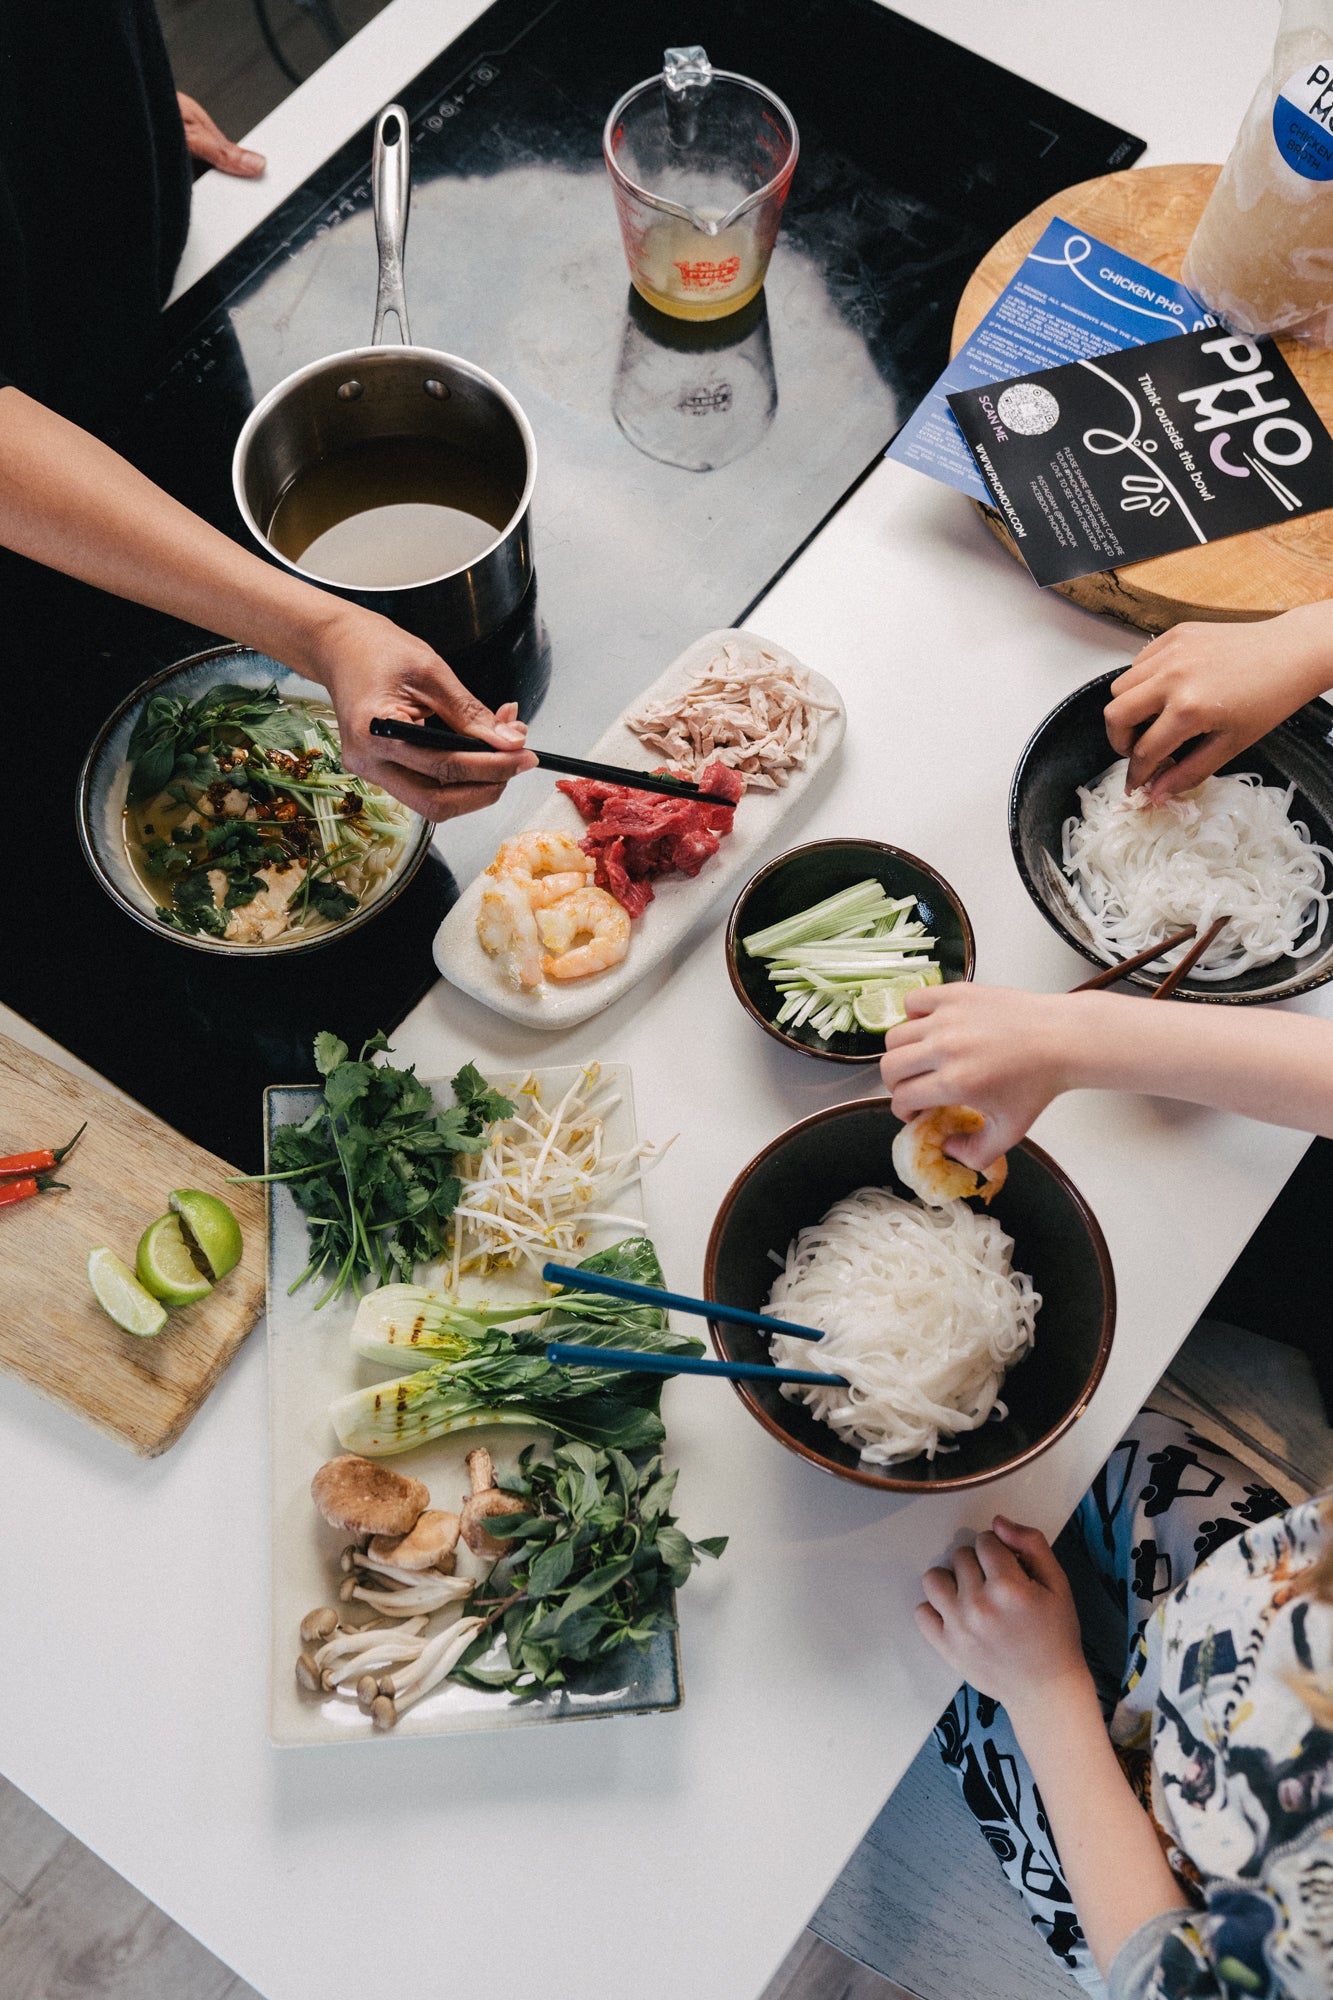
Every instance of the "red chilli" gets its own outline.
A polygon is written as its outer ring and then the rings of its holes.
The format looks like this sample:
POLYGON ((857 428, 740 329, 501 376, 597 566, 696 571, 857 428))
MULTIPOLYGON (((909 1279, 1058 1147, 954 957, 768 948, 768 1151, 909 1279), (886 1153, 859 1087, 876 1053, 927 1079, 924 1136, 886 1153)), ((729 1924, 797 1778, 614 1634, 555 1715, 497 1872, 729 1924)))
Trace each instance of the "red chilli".
MULTIPOLYGON (((0 1177, 40 1175, 60 1165, 74 1147, 86 1129, 86 1120, 69 1142, 59 1149, 41 1149, 0 1158, 0 1177)), ((8 1188, 0 1188, 0 1204, 17 1199, 24 1199, 25 1195, 14 1195, 8 1188)), ((29 1194, 40 1191, 35 1184, 27 1190, 29 1194)))
POLYGON ((67 1191, 68 1184, 58 1182, 45 1173, 20 1179, 10 1179, 0 1183, 0 1208, 17 1204, 41 1193, 52 1191, 67 1191))

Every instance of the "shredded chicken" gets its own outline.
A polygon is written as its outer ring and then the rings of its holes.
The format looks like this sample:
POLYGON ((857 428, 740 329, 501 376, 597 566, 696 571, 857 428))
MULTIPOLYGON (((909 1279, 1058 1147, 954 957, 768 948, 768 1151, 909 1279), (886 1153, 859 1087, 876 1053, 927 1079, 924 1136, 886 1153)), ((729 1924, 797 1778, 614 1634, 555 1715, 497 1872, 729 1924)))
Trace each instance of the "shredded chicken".
POLYGON ((747 789, 775 790, 785 785, 791 772, 804 766, 817 741, 821 715, 836 711, 812 697, 805 678, 766 650, 747 660, 736 641, 727 641, 708 667, 671 701, 649 701, 625 723, 647 745, 672 763, 696 774, 710 761, 722 762, 744 777, 747 789))
MULTIPOLYGON (((226 940, 255 943, 268 942, 283 934, 290 922, 289 901, 300 887, 306 872, 303 862, 292 861, 264 866, 255 872, 266 887, 247 903, 230 910, 225 935, 226 940)), ((230 880, 224 870, 214 869, 207 874, 213 891, 215 907, 223 907, 230 880)))

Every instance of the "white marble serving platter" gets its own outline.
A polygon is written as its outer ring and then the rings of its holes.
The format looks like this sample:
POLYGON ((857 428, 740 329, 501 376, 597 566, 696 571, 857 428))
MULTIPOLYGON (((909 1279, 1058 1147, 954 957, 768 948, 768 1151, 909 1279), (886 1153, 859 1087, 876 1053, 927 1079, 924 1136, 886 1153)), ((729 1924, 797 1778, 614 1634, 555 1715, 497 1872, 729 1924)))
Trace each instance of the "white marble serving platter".
MULTIPOLYGON (((391 1734, 380 1737, 354 1700, 338 1693, 302 1693, 294 1679, 301 1619, 318 1605, 336 1606, 342 1536, 326 1525, 310 1500, 310 1481, 319 1466, 342 1450, 327 1414, 334 1397, 397 1376, 355 1354, 349 1340, 357 1302, 349 1296, 314 1310, 320 1287, 314 1281, 289 1296, 288 1288, 306 1265, 308 1240, 304 1217, 284 1185, 269 1184, 268 1334, 271 1495, 271 1609, 269 1735, 274 1746, 325 1745, 467 1732, 674 1708, 683 1700, 677 1633, 658 1632, 645 1654, 626 1648, 581 1673, 570 1685, 525 1702, 503 1692, 475 1690, 447 1681, 405 1712, 391 1734)), ((499 1468, 511 1466, 527 1443, 551 1444, 547 1430, 494 1427, 443 1438, 393 1457, 389 1463, 429 1485, 432 1506, 457 1510, 468 1489, 465 1455, 480 1441, 488 1445, 499 1468)), ((617 1153, 638 1143, 630 1069, 626 1064, 605 1064, 601 1075, 616 1103, 606 1113, 606 1146, 617 1153)), ((581 1073, 578 1065, 487 1072, 489 1082, 513 1098, 529 1076, 548 1105, 556 1102, 581 1073)), ((280 1125, 301 1121, 315 1109, 320 1095, 314 1087, 277 1086, 266 1091, 267 1137, 280 1125)), ((502 1274, 463 1282, 461 1296, 527 1299, 534 1295, 531 1280, 502 1274)), ((636 1232, 623 1227, 594 1227, 574 1262, 636 1232)), ((615 1197, 616 1212, 643 1222, 642 1189, 636 1182, 615 1197)), ((460 1547, 459 1574, 482 1573, 467 1550, 460 1547)), ((435 1083, 441 1105, 453 1102, 448 1081, 435 1083)), ((428 1266, 416 1278, 427 1286, 443 1280, 428 1266)), ((504 1664, 499 1644, 483 1664, 504 1664)))
MULTIPOLYGON (((845 708, 835 687, 780 646, 746 629, 712 630, 693 643, 634 701, 585 754, 593 760, 645 771, 662 766, 663 760, 626 727, 624 717, 651 699, 667 699, 681 691, 730 640, 747 653, 766 651, 806 675, 812 696, 836 710, 821 717, 817 743, 805 767, 792 773, 785 786, 774 792, 748 791, 738 805, 733 830, 695 878, 676 876, 654 881, 655 898, 634 925, 626 959, 607 971, 563 986, 548 980, 533 994, 509 986, 478 940, 476 927, 484 879, 480 876, 465 889, 435 935, 434 954, 439 971, 450 983, 508 1018, 538 1030, 556 1031, 580 1023, 610 1006, 669 953, 724 891, 738 887, 772 850, 781 827, 837 751, 845 732, 845 708)), ((550 828, 581 836, 587 826, 571 800, 555 789, 525 823, 525 828, 550 828)))

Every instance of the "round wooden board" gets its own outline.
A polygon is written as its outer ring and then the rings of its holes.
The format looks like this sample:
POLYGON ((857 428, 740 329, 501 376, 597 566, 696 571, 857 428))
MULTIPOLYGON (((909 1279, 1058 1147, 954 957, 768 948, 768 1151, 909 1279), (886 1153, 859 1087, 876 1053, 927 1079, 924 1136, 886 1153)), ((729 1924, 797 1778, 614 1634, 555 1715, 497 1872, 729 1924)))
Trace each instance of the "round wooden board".
MULTIPOLYGON (((1186 619, 1241 620, 1265 617, 1333 595, 1333 512, 1324 512, 1054 586, 1075 603, 1153 634, 1186 619)), ((1184 253, 1220 169, 1213 165, 1167 165, 1118 172, 1073 186, 1034 210, 994 245, 971 277, 958 307, 951 334, 955 353, 1012 277, 1053 216, 1065 220, 1177 279, 1184 253)), ((1333 427, 1333 351, 1283 340, 1281 350, 1324 421, 1333 427)), ((1012 538, 997 511, 976 502, 991 529, 1018 560, 1012 538)))

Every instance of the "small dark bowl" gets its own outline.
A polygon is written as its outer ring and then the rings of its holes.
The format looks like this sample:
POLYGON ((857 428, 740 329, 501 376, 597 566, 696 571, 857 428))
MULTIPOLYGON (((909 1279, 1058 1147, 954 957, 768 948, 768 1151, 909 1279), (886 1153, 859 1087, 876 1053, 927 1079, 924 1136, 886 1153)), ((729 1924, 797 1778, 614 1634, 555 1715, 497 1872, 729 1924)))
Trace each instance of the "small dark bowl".
POLYGON ((893 897, 914 895, 929 932, 939 940, 934 950, 946 982, 971 979, 975 961, 974 935, 966 910, 950 884, 933 867, 906 851, 872 840, 837 838, 815 842, 787 851, 763 867, 743 888, 732 911, 725 937, 726 960, 732 987, 745 1010, 772 1038, 801 1053, 840 1063, 872 1063, 884 1053, 884 1035, 857 1029, 822 1040, 811 1027, 792 1030, 775 1025, 782 998, 768 978, 768 961, 751 957, 743 950, 742 937, 765 928, 871 876, 893 897))
MULTIPOLYGON (((1055 708, 1037 728, 1020 757, 1012 781, 1009 812, 1010 839, 1016 865, 1033 902, 1064 940, 1097 967, 1108 962, 1093 949, 1075 911, 1066 907, 1043 856, 1049 855, 1058 874, 1064 821, 1078 812, 1077 787, 1094 781, 1116 758, 1106 738, 1104 716, 1110 685, 1124 669, 1118 667, 1082 687, 1055 708)), ((1267 785, 1295 785, 1291 816, 1305 824, 1314 843, 1333 848, 1333 748, 1328 741, 1333 712, 1323 700, 1307 704, 1222 769, 1224 773, 1257 773, 1267 785)), ((1321 923, 1317 949, 1300 959, 1286 955, 1223 982, 1200 981, 1187 975, 1171 997, 1194 1001, 1235 1004, 1292 998, 1333 979, 1333 910, 1329 910, 1321 923)), ((1148 970, 1127 975, 1129 982, 1152 991, 1164 974, 1148 970)))
MULTIPOLYGON (((1031 1274, 1041 1299, 1034 1347, 1006 1377, 1001 1393, 1009 1414, 954 1439, 955 1449, 885 1467, 870 1467, 803 1403, 785 1398, 777 1385, 750 1381, 733 1385, 751 1413, 783 1446, 831 1473, 872 1487, 905 1492, 952 1491, 992 1481, 1032 1461, 1068 1429, 1085 1410, 1109 1359, 1115 1320, 1115 1286, 1110 1257, 1097 1221, 1068 1177, 1041 1149, 1026 1141, 1010 1152, 1008 1177, 991 1208, 1014 1241, 1014 1266, 1031 1274)), ((800 1229, 818 1221, 833 1203, 861 1186, 878 1185, 906 1195, 892 1168, 891 1145, 901 1125, 884 1097, 835 1106, 799 1122, 770 1143, 737 1177, 717 1214, 706 1252, 705 1293, 723 1303, 762 1311, 775 1276, 770 1250, 781 1258, 800 1229)), ((770 1363, 767 1339, 758 1331, 709 1320, 714 1349, 723 1358, 770 1363)), ((818 1346, 811 1344, 812 1366, 819 1367, 818 1346)))

